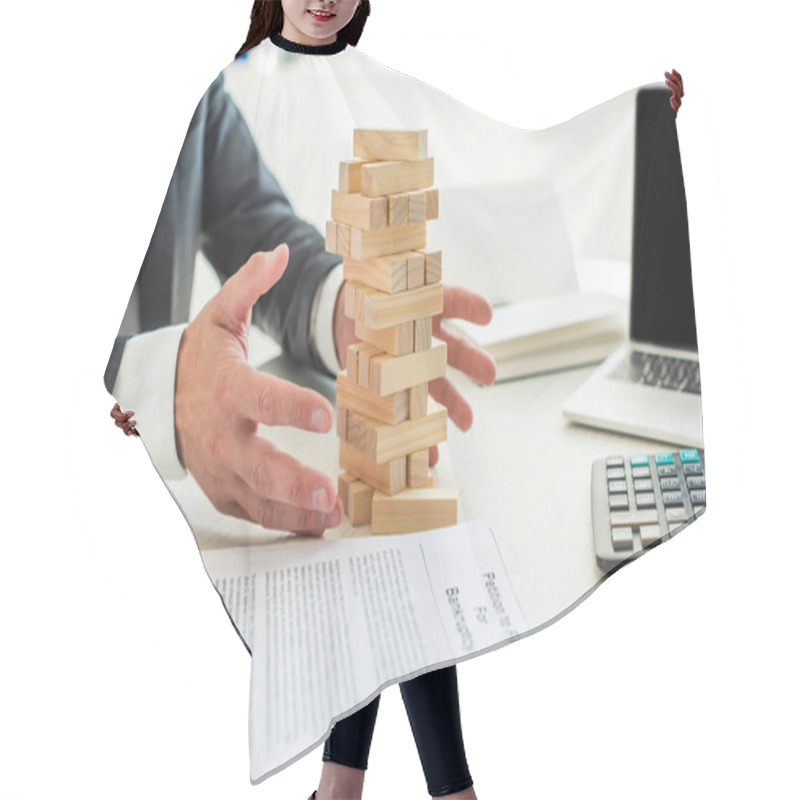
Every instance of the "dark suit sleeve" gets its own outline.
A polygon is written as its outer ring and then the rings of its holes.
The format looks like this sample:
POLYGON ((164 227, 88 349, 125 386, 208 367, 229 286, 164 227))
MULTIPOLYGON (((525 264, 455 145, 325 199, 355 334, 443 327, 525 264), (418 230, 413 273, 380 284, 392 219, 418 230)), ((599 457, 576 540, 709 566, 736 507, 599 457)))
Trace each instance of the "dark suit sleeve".
POLYGON ((264 164, 242 115, 225 90, 220 76, 208 91, 208 115, 205 128, 201 248, 223 280, 240 268, 255 251, 273 249, 283 242, 289 246, 290 260, 283 277, 256 305, 252 320, 273 336, 293 359, 327 372, 310 342, 310 313, 315 293, 323 278, 341 259, 325 252, 324 238, 314 227, 296 216, 280 186, 264 164))
POLYGON ((202 250, 223 281, 239 269, 254 252, 273 249, 283 242, 290 247, 290 262, 280 282, 256 303, 252 321, 278 341, 286 353, 299 362, 328 373, 310 342, 310 315, 314 297, 322 279, 341 259, 324 251, 324 239, 314 227, 296 216, 278 183, 265 166, 244 119, 226 91, 221 73, 201 99, 190 123, 156 226, 104 375, 105 387, 112 392, 127 339, 130 335, 188 321, 194 262, 198 248, 202 250))

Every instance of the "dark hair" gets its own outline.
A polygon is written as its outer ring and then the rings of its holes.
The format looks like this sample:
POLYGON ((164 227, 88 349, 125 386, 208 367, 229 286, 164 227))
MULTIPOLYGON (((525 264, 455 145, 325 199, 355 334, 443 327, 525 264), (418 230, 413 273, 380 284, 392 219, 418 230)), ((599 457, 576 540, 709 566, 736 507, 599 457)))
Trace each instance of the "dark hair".
MULTIPOLYGON (((281 33, 284 22, 282 6, 280 0, 255 0, 251 13, 251 21, 246 40, 236 55, 236 58, 258 45, 265 39, 276 33, 281 33)), ((352 19, 338 34, 337 39, 345 39, 349 45, 355 46, 358 42, 370 12, 370 0, 361 0, 352 19)))

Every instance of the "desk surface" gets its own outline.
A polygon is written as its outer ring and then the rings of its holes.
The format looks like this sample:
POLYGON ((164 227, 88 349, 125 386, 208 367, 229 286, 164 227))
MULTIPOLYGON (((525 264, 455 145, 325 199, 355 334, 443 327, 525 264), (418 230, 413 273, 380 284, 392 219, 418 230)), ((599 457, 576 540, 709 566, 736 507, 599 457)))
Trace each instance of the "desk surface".
MULTIPOLYGON (((485 388, 452 371, 450 375, 474 410, 474 425, 466 434, 449 424, 447 449, 434 471, 440 484, 455 482, 459 490, 459 521, 497 515, 508 530, 520 563, 508 566, 509 570, 524 574, 540 620, 549 620, 567 610, 598 585, 605 573, 596 565, 591 520, 591 465, 593 460, 612 454, 626 455, 671 447, 662 443, 592 429, 569 422, 562 416, 561 405, 592 371, 593 366, 512 381, 485 388)), ((267 531, 259 526, 219 514, 191 478, 168 485, 194 530, 201 550, 233 546, 275 544, 296 538, 291 533, 267 531)), ((286 427, 264 431, 276 445, 335 479, 338 474, 338 440, 334 430, 327 434, 313 434, 286 427)), ((263 366, 264 370, 320 391, 335 404, 335 382, 278 356, 263 366)), ((365 526, 355 530, 348 523, 326 532, 326 538, 369 534, 365 526)))

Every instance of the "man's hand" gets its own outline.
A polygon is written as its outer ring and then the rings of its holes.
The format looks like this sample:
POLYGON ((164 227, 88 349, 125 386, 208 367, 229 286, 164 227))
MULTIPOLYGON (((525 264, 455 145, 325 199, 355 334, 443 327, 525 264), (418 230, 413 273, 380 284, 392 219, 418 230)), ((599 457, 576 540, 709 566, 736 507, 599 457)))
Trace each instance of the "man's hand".
POLYGON ((681 99, 684 95, 683 82, 680 73, 673 69, 672 72, 665 72, 666 81, 666 85, 672 90, 673 94, 670 99, 670 103, 677 117, 678 110, 681 104, 681 99))
POLYGON ((289 249, 283 244, 270 253, 256 253, 221 288, 183 332, 177 361, 175 395, 175 430, 179 456, 218 511, 253 521, 267 528, 319 534, 341 522, 344 508, 329 477, 302 464, 257 435, 258 424, 294 426, 309 431, 328 432, 333 424, 333 411, 329 402, 316 392, 252 369, 247 360, 251 310, 256 301, 280 279, 288 263, 289 249))
MULTIPOLYGON (((443 312, 432 319, 432 334, 447 343, 447 363, 485 386, 493 385, 496 377, 496 366, 492 357, 485 351, 475 346, 462 336, 443 330, 442 319, 458 318, 482 325, 488 324, 493 316, 491 306, 485 298, 462 287, 444 285, 444 295, 443 312)), ((472 426, 473 418, 471 407, 449 379, 445 377, 429 382, 429 394, 448 409, 448 415, 462 431, 467 431, 472 426)), ((434 445, 430 450, 430 464, 434 465, 438 460, 438 448, 434 445)))
POLYGON ((136 420, 132 420, 134 413, 133 411, 123 412, 118 404, 115 404, 111 411, 111 415, 114 419, 117 426, 128 436, 133 435, 138 437, 139 433, 136 427, 136 420))
MULTIPOLYGON (((442 328, 442 320, 448 318, 459 318, 483 325, 488 324, 493 316, 491 306, 485 298, 462 287, 445 285, 443 289, 444 293, 443 312, 432 319, 432 334, 447 343, 447 357, 449 365, 463 372, 478 382, 487 386, 494 383, 496 376, 496 365, 491 356, 465 339, 442 328)), ((443 377, 429 383, 429 392, 432 397, 447 408, 449 416, 462 431, 469 430, 473 421, 472 409, 449 379, 443 377)), ((344 316, 344 291, 340 290, 335 310, 334 331, 337 352, 341 367, 345 365, 347 347, 357 341, 354 322, 344 316)), ((433 466, 438 459, 438 448, 434 445, 430 450, 430 462, 433 466)))

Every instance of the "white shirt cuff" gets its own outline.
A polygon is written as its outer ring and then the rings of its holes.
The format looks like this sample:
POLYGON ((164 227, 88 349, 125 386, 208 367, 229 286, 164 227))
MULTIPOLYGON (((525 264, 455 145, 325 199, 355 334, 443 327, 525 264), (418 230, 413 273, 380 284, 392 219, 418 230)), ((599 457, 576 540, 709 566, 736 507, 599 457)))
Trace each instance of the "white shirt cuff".
POLYGON ((175 438, 174 417, 174 402, 175 378, 178 350, 185 325, 175 325, 131 337, 126 342, 113 390, 113 395, 124 411, 133 411, 137 429, 158 472, 163 480, 184 478, 187 474, 178 457, 175 438))
POLYGON ((329 272, 318 289, 312 312, 311 327, 311 341, 326 368, 332 375, 336 375, 341 369, 335 345, 333 326, 335 307, 340 287, 343 283, 343 266, 339 264, 329 272))

